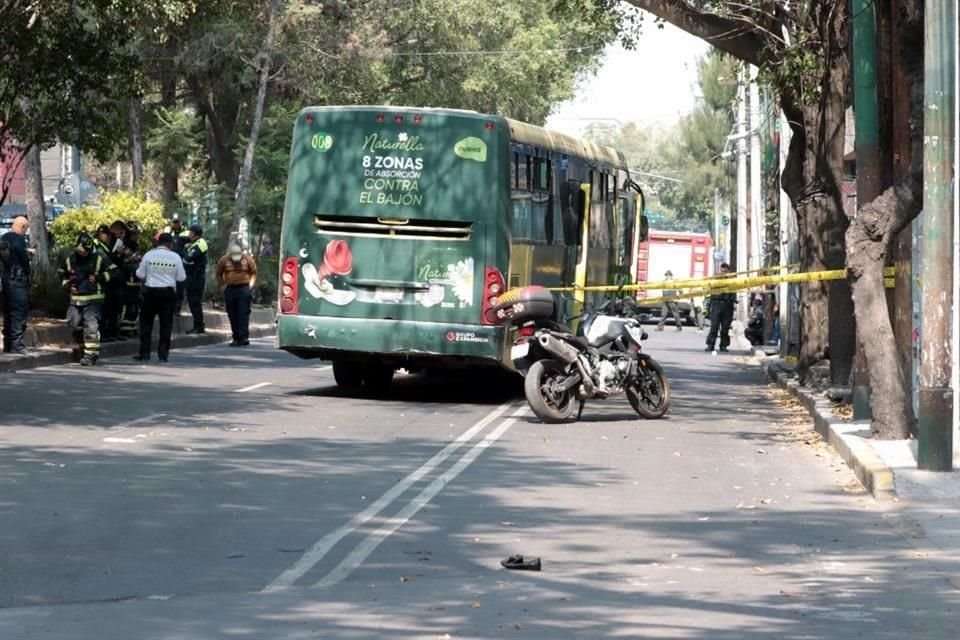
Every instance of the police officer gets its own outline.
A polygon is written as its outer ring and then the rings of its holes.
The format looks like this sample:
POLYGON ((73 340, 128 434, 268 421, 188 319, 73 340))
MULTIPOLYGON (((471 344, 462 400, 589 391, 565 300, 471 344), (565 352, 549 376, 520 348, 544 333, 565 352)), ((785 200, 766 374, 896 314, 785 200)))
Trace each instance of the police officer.
MULTIPOLYGON (((678 302, 674 300, 666 300, 661 303, 660 318, 659 322, 656 327, 656 331, 663 331, 666 322, 669 314, 674 316, 677 332, 682 330, 678 302)), ((662 296, 667 297, 675 296, 678 292, 676 290, 664 288, 662 291, 662 296)), ((667 270, 664 275, 664 281, 669 283, 673 278, 672 271, 667 270)))
POLYGON ((3 318, 3 352, 23 355, 27 353, 23 340, 29 309, 30 257, 35 250, 27 247, 25 237, 29 224, 26 217, 18 216, 13 221, 11 230, 0 237, 0 283, 4 305, 3 318))
MULTIPOLYGON (((729 331, 734 315, 734 306, 736 302, 736 294, 731 292, 710 295, 709 304, 709 314, 711 325, 707 337, 705 351, 710 352, 714 351, 718 333, 720 340, 720 352, 727 352, 730 342, 729 331)), ((721 263, 720 268, 720 275, 729 274, 730 267, 727 263, 721 263)))
MULTIPOLYGON (((183 259, 186 254, 185 248, 189 241, 189 231, 183 228, 181 217, 179 213, 173 213, 168 231, 172 238, 172 250, 176 253, 183 259)), ((176 300, 174 313, 178 316, 180 314, 185 297, 185 282, 176 282, 176 300)))
POLYGON ((93 366, 98 360, 100 349, 100 326, 104 294, 104 286, 118 279, 117 268, 110 259, 97 250, 93 237, 86 233, 80 233, 76 240, 74 252, 65 257, 59 269, 62 284, 69 291, 70 297, 67 319, 81 347, 82 358, 80 362, 81 366, 93 366))
POLYGON ((136 275, 142 256, 140 248, 141 228, 140 224, 133 220, 124 222, 128 230, 124 238, 124 247, 122 251, 122 259, 119 265, 123 282, 121 303, 122 309, 120 320, 120 332, 122 337, 127 338, 137 337, 138 331, 138 320, 140 309, 140 283, 136 275))
POLYGON ((155 316, 159 317, 159 339, 157 351, 160 362, 166 362, 169 355, 176 291, 176 283, 185 280, 186 276, 180 256, 172 250, 173 239, 170 233, 164 232, 157 237, 158 246, 145 254, 135 274, 144 282, 143 305, 141 319, 139 354, 133 360, 146 361, 150 358, 151 337, 155 316))
POLYGON ((185 289, 186 297, 193 320, 193 328, 185 333, 192 334, 201 334, 205 333, 202 303, 205 285, 208 247, 206 240, 202 237, 203 229, 200 225, 194 224, 189 228, 188 243, 185 247, 185 253, 183 261, 186 274, 185 289))

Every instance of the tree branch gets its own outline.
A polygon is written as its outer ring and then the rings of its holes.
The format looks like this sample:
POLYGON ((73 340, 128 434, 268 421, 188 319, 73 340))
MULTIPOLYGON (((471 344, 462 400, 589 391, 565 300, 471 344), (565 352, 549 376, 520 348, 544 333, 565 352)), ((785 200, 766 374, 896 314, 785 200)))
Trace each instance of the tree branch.
POLYGON ((758 25, 745 25, 743 20, 730 19, 711 12, 698 9, 685 0, 626 0, 631 4, 650 13, 725 52, 743 61, 759 66, 764 60, 764 50, 772 44, 761 33, 758 25))

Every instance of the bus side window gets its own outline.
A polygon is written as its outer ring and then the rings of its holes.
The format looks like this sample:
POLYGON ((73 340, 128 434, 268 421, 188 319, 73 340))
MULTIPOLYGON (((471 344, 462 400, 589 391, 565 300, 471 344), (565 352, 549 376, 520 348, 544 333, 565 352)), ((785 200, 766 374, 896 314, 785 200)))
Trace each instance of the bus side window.
POLYGON ((524 153, 519 153, 517 161, 517 180, 516 189, 521 190, 530 190, 529 179, 529 167, 530 159, 528 155, 524 153))
POLYGON ((566 180, 559 183, 559 210, 563 231, 563 245, 573 247, 578 245, 580 228, 578 223, 581 217, 582 205, 582 194, 579 181, 574 180, 566 180))
POLYGON ((576 186, 575 199, 576 233, 574 245, 580 246, 582 239, 580 232, 584 221, 585 212, 587 207, 590 206, 586 199, 586 194, 577 184, 576 186))

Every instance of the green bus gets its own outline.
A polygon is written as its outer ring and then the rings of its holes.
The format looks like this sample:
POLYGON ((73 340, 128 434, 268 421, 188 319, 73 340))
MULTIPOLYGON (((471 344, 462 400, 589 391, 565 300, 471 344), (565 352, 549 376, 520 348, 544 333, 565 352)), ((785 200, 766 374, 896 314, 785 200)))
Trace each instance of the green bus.
MULTIPOLYGON (((530 284, 556 286, 608 284, 631 277, 643 222, 639 191, 630 179, 622 153, 507 118, 462 110, 365 106, 309 107, 300 112, 294 125, 289 176, 282 225, 277 346, 299 357, 330 359, 338 386, 388 386, 396 370, 458 366, 499 365, 510 367, 509 348, 513 341, 492 311, 500 294, 510 288, 530 284)), ((567 318, 576 313, 585 296, 561 300, 567 318)))

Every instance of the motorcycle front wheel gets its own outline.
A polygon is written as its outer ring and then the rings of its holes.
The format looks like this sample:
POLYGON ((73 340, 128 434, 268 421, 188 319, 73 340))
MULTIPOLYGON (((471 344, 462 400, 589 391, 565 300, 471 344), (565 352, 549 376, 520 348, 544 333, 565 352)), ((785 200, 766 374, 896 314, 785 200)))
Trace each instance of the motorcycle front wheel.
POLYGON ((526 399, 534 414, 544 422, 549 423, 565 422, 573 415, 577 405, 574 389, 564 390, 559 388, 568 376, 564 371, 563 363, 557 360, 537 360, 528 370, 524 380, 524 390, 526 399))
POLYGON ((646 419, 654 419, 661 418, 669 408, 670 398, 670 390, 669 383, 660 365, 651 358, 644 356, 638 364, 637 373, 626 389, 626 394, 633 409, 642 417, 646 419))

